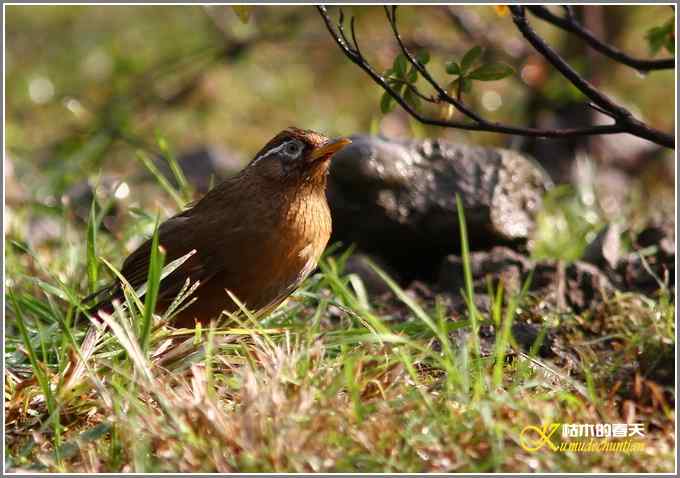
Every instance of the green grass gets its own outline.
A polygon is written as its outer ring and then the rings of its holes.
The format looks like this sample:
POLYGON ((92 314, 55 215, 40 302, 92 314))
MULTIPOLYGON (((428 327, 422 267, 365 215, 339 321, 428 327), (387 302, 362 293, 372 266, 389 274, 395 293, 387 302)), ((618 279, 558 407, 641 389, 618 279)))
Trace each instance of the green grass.
MULTIPOLYGON (((570 376, 534 355, 520 351, 509 331, 520 310, 531 308, 526 289, 509 296, 501 284, 488 286, 493 305, 487 315, 475 308, 463 208, 459 208, 466 287, 461 293, 469 306, 464 316, 452 316, 443 301, 426 302, 401 287, 380 269, 374 267, 393 293, 392 303, 372 303, 359 277, 343 272, 351 250, 340 254, 331 246, 318 270, 287 303, 263 318, 244 309, 201 330, 174 329, 166 324, 189 301, 193 286, 188 283, 163 317, 151 316, 160 280, 189 257, 164 265, 162 250, 153 246, 148 285, 137 291, 126 285, 125 298, 105 320, 109 332, 89 328, 78 299, 108 279, 99 273, 103 262, 115 277, 119 271, 102 253, 113 239, 102 235, 93 206, 87 226, 66 225, 67 237, 48 254, 11 240, 7 243, 9 273, 6 360, 7 465, 10 469, 59 472, 280 471, 300 472, 551 471, 670 471, 673 465, 673 405, 666 402, 655 408, 638 408, 637 420, 657 424, 648 432, 646 453, 630 454, 529 453, 520 447, 519 434, 524 426, 548 423, 616 423, 625 420, 626 401, 643 401, 634 397, 634 376, 620 378, 628 396, 610 395, 611 387, 630 354, 674 346, 674 305, 667 292, 652 300, 629 293, 612 297, 599 317, 568 316, 562 320, 580 346, 584 365, 570 376), (622 344, 613 355, 585 339, 584 319, 593 327, 599 319, 622 344), (476 329, 493 323, 499 333, 491 354, 482 354, 476 329), (451 340, 451 333, 468 333, 460 344, 451 340)), ((157 220, 147 215, 144 220, 157 230, 157 220)))
MULTIPOLYGON (((421 126, 395 112, 385 122, 377 112, 380 88, 356 89, 361 72, 335 55, 317 55, 320 38, 334 49, 313 7, 258 7, 249 24, 227 22, 234 39, 227 39, 200 7, 13 7, 8 8, 7 162, 16 172, 5 179, 19 192, 8 196, 5 244, 5 464, 9 471, 94 472, 217 471, 471 472, 674 471, 674 389, 658 375, 675 359, 675 295, 662 284, 654 296, 617 292, 594 310, 577 315, 545 307, 526 290, 510 295, 505 284, 489 282, 490 312, 477 311, 470 277, 468 243, 462 240, 466 285, 460 293, 469 310, 454 314, 444 297, 426 299, 378 271, 393 293, 385 300, 372 299, 358 276, 345 272, 349 254, 332 244, 315 274, 280 308, 257 318, 247 311, 195 330, 171 328, 171 318, 190 303, 195 285, 188 282, 162 317, 151 315, 159 280, 189 257, 166 264, 156 246, 147 286, 135 291, 128 285, 104 332, 90 326, 79 300, 117 276, 123 258, 156 230, 158 217, 167 218, 195 197, 169 146, 226 145, 236 154, 256 151, 269 136, 291 123, 337 135, 363 131, 391 134, 409 129, 413 135, 488 145, 508 145, 506 136, 421 126), (646 451, 637 455, 528 453, 518 445, 522 427, 552 422, 619 423, 630 418, 647 424, 646 451), (510 332, 513 324, 528 320, 557 330, 577 360, 548 361, 536 355, 541 339, 527 353, 516 344, 510 332), (86 218, 77 217, 65 194, 82 180, 100 186, 86 218), (37 104, 29 96, 29 84, 37 78, 47 79, 55 86, 52 101, 37 104), (105 187, 105 173, 124 178, 130 197, 120 199, 105 187), (493 325, 499 338, 485 354, 475 330, 493 325), (175 188, 151 160, 160 152, 179 187, 175 188), (86 74, 92 59, 109 64, 108 74, 96 78, 86 74), (251 43, 258 45, 226 59, 222 47, 251 43), (193 84, 198 88, 183 99, 167 101, 193 84), (153 185, 138 176, 145 168, 156 181, 153 185), (65 108, 74 99, 78 109, 65 108)), ((607 218, 587 208, 580 191, 559 187, 548 199, 531 252, 536 256, 575 260, 604 222, 622 219, 633 231, 651 215, 674 215, 672 186, 665 198, 640 187, 623 218, 607 218)), ((643 79, 622 66, 602 80, 664 130, 672 127, 672 105, 664 92, 673 72, 658 72, 643 79)), ((432 27, 427 42, 455 34, 452 48, 433 53, 440 63, 471 48, 467 35, 455 31, 439 8, 402 7, 403 32, 410 37, 423 21, 432 27)), ((644 57, 644 34, 666 6, 619 8, 615 21, 622 26, 615 42, 644 57)), ((512 80, 492 86, 505 100, 493 119, 524 123, 555 108, 529 109, 535 98, 512 80)), ((382 7, 356 8, 359 36, 377 45, 393 40, 384 26, 382 7)), ((500 21, 492 8, 465 7, 485 23, 512 32, 512 22, 500 21)), ((549 78, 542 93, 547 98, 565 89, 549 78)), ((393 50, 377 51, 376 66, 393 59, 393 50)), ((557 47, 566 40, 553 28, 546 37, 557 47)))

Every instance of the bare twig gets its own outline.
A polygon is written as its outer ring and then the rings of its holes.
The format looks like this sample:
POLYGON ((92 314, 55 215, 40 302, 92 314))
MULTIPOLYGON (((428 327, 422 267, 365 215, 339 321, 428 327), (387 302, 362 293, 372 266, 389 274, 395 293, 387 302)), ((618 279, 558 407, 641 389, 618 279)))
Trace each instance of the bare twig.
MULTIPOLYGON (((483 44, 491 46, 495 49, 502 50, 513 58, 519 61, 523 58, 527 56, 531 49, 526 43, 518 39, 516 42, 510 43, 506 34, 501 29, 489 29, 482 21, 479 16, 463 7, 459 7, 452 5, 442 6, 442 10, 454 26, 464 34, 469 41, 475 44, 483 44)), ((458 47, 454 52, 463 54, 458 47)))
POLYGON ((674 148, 675 138, 671 135, 655 129, 637 119, 626 109, 613 101, 580 75, 554 50, 537 34, 529 24, 526 17, 524 6, 510 6, 514 23, 530 44, 568 80, 597 106, 608 112, 608 114, 616 119, 616 124, 622 125, 627 132, 669 148, 674 148))
MULTIPOLYGON (((318 10, 331 36, 346 57, 362 69, 410 115, 424 124, 474 131, 485 131, 524 136, 554 138, 623 133, 629 133, 671 148, 674 144, 674 137, 653 129, 636 119, 624 108, 615 103, 581 77, 532 30, 526 21, 523 8, 520 12, 513 10, 513 18, 518 28, 536 49, 592 101, 594 108, 603 111, 615 120, 613 124, 561 129, 544 129, 514 126, 486 120, 457 99, 452 97, 417 59, 406 46, 398 29, 396 17, 396 7, 385 7, 386 14, 394 35, 403 54, 409 62, 436 92, 438 102, 444 102, 453 106, 470 120, 466 122, 445 120, 424 115, 410 105, 366 59, 358 46, 353 17, 350 22, 352 35, 351 42, 344 32, 344 15, 341 8, 338 24, 332 21, 325 6, 317 6, 318 10)), ((510 7, 516 9, 520 7, 510 7)))
POLYGON ((600 40, 589 30, 577 21, 570 8, 567 11, 567 17, 561 17, 554 14, 544 6, 532 6, 525 7, 535 16, 555 26, 573 34, 581 38, 592 48, 602 54, 622 64, 643 72, 655 70, 670 69, 674 69, 674 58, 667 58, 654 60, 634 58, 628 55, 615 47, 600 40))
POLYGON ((412 91, 415 95, 427 102, 435 104, 439 102, 438 98, 433 97, 429 97, 425 95, 421 92, 412 84, 400 79, 394 78, 390 78, 391 81, 396 82, 402 84, 407 88, 412 91))

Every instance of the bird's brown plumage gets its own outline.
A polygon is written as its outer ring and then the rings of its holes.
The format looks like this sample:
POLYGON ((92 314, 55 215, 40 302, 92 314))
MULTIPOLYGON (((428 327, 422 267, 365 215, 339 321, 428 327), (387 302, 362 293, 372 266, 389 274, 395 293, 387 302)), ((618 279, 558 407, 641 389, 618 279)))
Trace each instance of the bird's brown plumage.
MULTIPOLYGON (((314 268, 328 241, 331 231, 331 218, 325 195, 326 177, 330 156, 350 141, 340 140, 332 143, 322 134, 288 127, 268 142, 241 173, 221 183, 190 208, 164 222, 159 229, 159 242, 166 252, 166 263, 179 258, 192 251, 197 250, 184 264, 161 282, 157 311, 163 311, 173 300, 187 279, 201 282, 193 297, 198 299, 177 317, 173 324, 180 326, 193 326, 196 320, 205 323, 219 315, 222 310, 233 311, 238 308, 224 290, 229 290, 251 310, 259 310, 276 305, 288 296, 314 268), (300 148, 298 156, 292 155, 300 148)), ((134 288, 141 286, 147 280, 150 245, 148 240, 125 260, 121 272, 134 288)), ((120 295, 120 285, 113 285, 109 299, 120 295)))

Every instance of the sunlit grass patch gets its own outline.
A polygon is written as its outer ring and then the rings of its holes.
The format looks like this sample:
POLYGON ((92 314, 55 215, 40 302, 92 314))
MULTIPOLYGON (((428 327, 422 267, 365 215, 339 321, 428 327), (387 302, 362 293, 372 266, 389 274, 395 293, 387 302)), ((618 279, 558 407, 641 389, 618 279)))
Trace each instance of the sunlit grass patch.
MULTIPOLYGON (((374 306, 359 277, 343 272, 349 253, 328 252, 318 270, 284 306, 261 318, 246 310, 196 330, 169 328, 167 319, 190 300, 190 283, 164 318, 146 313, 151 293, 169 267, 157 258, 145 290, 126 289, 126 297, 105 320, 109 331, 89 329, 79 305, 80 293, 105 280, 102 267, 93 282, 96 234, 91 227, 83 232, 88 240, 70 242, 71 254, 80 258, 72 278, 55 275, 62 263, 44 264, 41 256, 25 246, 11 245, 18 281, 8 289, 6 404, 8 466, 39 471, 350 471, 361 472, 589 470, 668 470, 672 460, 672 412, 660 402, 661 416, 650 407, 649 453, 634 456, 531 453, 520 448, 519 433, 524 426, 553 422, 591 423, 624 420, 627 408, 610 392, 608 375, 621 366, 600 367, 598 351, 583 339, 587 368, 572 377, 534 354, 538 347, 527 353, 516 344, 510 332, 516 309, 524 306, 526 288, 511 296, 501 286, 491 286, 492 306, 487 314, 473 306, 471 278, 466 274, 466 314, 453 320, 443 302, 424 303, 376 268, 396 299, 400 311, 374 306), (492 352, 484 353, 473 329, 492 324, 498 332, 492 352), (450 338, 462 332, 463 342, 450 338), (21 271, 30 266, 36 275, 21 271)), ((649 301, 621 295, 606 305, 611 327, 624 337, 623 345, 650 347, 672 336, 674 316, 668 296, 649 301)), ((465 231, 462 227, 463 258, 469 261, 465 231)))

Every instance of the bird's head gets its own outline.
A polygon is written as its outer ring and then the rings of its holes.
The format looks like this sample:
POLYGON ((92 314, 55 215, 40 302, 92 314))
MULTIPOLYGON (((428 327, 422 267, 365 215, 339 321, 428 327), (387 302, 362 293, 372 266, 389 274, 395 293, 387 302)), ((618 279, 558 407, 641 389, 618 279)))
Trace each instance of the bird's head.
POLYGON ((273 181, 289 184, 309 183, 314 184, 325 184, 325 177, 329 167, 331 156, 351 142, 348 138, 341 138, 332 140, 323 135, 310 130, 306 130, 290 127, 279 133, 262 148, 248 166, 249 173, 253 173, 273 181))

